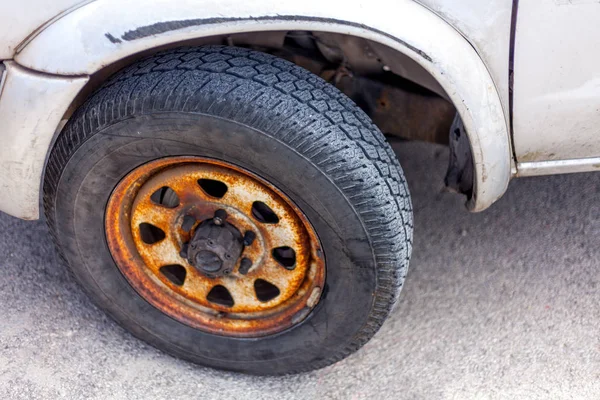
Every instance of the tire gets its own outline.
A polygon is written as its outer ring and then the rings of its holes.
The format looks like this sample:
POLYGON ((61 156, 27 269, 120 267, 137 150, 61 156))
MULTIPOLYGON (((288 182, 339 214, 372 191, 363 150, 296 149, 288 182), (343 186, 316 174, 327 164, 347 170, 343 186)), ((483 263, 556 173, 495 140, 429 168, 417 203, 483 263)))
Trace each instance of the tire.
POLYGON ((51 150, 44 183, 44 206, 49 227, 61 256, 95 303, 135 336, 168 353, 210 367, 261 375, 290 374, 325 367, 354 353, 377 332, 396 302, 408 268, 412 237, 412 209, 407 186, 398 161, 380 131, 356 105, 334 87, 300 67, 270 55, 239 48, 210 46, 175 49, 152 56, 117 73, 90 97, 73 115, 51 150), (108 247, 105 232, 105 209, 115 187, 131 171, 148 162, 170 156, 198 156, 227 161, 260 176, 286 194, 304 214, 319 235, 326 262, 326 283, 320 300, 308 317, 288 330, 258 338, 239 338, 212 334, 190 326, 159 311, 134 290, 117 267, 108 247))

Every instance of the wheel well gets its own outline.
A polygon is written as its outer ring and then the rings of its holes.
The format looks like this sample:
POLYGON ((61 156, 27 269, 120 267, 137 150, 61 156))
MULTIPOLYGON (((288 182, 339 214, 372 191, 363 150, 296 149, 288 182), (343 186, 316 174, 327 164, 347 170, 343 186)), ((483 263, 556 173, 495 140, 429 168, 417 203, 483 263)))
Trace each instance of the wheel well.
POLYGON ((450 129, 456 110, 439 84, 424 68, 407 56, 385 45, 359 37, 337 33, 308 31, 261 31, 199 38, 148 49, 125 58, 106 66, 92 75, 88 83, 77 96, 65 114, 64 120, 68 119, 90 94, 98 88, 113 74, 128 65, 159 51, 181 46, 195 46, 218 44, 251 48, 281 57, 305 68, 333 84, 352 99, 369 115, 384 134, 406 139, 448 144, 450 129))

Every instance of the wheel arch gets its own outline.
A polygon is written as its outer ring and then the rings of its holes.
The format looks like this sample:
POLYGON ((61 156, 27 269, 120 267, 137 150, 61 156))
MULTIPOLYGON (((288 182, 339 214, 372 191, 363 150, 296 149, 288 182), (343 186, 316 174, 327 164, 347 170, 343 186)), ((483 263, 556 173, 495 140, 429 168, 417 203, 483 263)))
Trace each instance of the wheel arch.
MULTIPOLYGON (((148 51, 153 51, 182 42, 218 35, 248 32, 301 30, 339 33, 363 38, 384 45, 413 60, 432 76, 455 106, 464 124, 471 146, 474 168, 474 192, 467 205, 470 210, 479 211, 488 207, 505 192, 511 173, 510 139, 503 110, 497 90, 485 64, 471 45, 459 32, 441 18, 426 8, 412 1, 401 1, 391 5, 381 0, 377 0, 368 7, 340 8, 338 4, 310 0, 299 4, 253 2, 242 5, 238 1, 206 2, 153 0, 143 1, 136 0, 122 4, 103 0, 90 3, 62 17, 32 38, 15 57, 16 63, 29 69, 70 79, 75 76, 88 77, 113 68, 148 51), (143 7, 145 12, 136 12, 143 7)), ((44 166, 43 162, 56 129, 56 125, 45 127, 43 133, 48 139, 43 155, 31 158, 33 174, 41 180, 44 166)), ((80 91, 81 95, 64 105, 67 115, 94 84, 93 79, 80 91)), ((39 120, 44 122, 44 116, 40 115, 39 120)), ((38 215, 26 215, 27 219, 38 215)))

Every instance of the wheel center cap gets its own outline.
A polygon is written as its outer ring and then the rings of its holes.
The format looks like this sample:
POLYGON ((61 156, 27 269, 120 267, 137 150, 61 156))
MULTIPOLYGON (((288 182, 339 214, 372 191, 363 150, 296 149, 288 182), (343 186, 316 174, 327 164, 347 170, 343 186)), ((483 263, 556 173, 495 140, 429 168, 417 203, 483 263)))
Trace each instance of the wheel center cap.
POLYGON ((210 273, 214 273, 220 270, 223 262, 216 253, 206 250, 200 250, 195 256, 193 265, 202 270, 210 273))
POLYGON ((196 229, 189 243, 189 248, 187 256, 189 263, 202 273, 208 277, 213 278, 230 274, 234 269, 237 262, 243 250, 243 239, 242 235, 234 225, 224 222, 228 215, 223 211, 215 213, 215 217, 201 222, 196 229))

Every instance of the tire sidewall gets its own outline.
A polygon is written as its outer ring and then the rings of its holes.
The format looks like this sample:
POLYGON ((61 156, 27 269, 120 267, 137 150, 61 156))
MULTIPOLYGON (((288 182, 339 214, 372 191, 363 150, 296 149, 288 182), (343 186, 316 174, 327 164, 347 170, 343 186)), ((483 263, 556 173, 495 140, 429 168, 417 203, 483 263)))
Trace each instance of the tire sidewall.
POLYGON ((168 112, 129 118, 107 126, 84 142, 71 157, 61 175, 56 198, 55 217, 57 238, 75 275, 91 293, 92 297, 120 323, 141 338, 176 355, 207 365, 227 369, 260 374, 293 372, 341 356, 368 319, 372 311, 374 294, 377 288, 377 268, 369 237, 360 217, 348 199, 318 166, 286 144, 265 133, 242 124, 209 115, 178 112, 168 112), (183 324, 162 313, 137 294, 118 269, 107 246, 104 232, 105 208, 112 191, 124 176, 140 165, 164 157, 190 155, 220 159, 247 169, 271 183, 287 195, 304 213, 315 229, 322 244, 326 262, 326 286, 321 300, 310 316, 301 323, 281 333, 261 338, 247 339, 213 335, 183 324))

